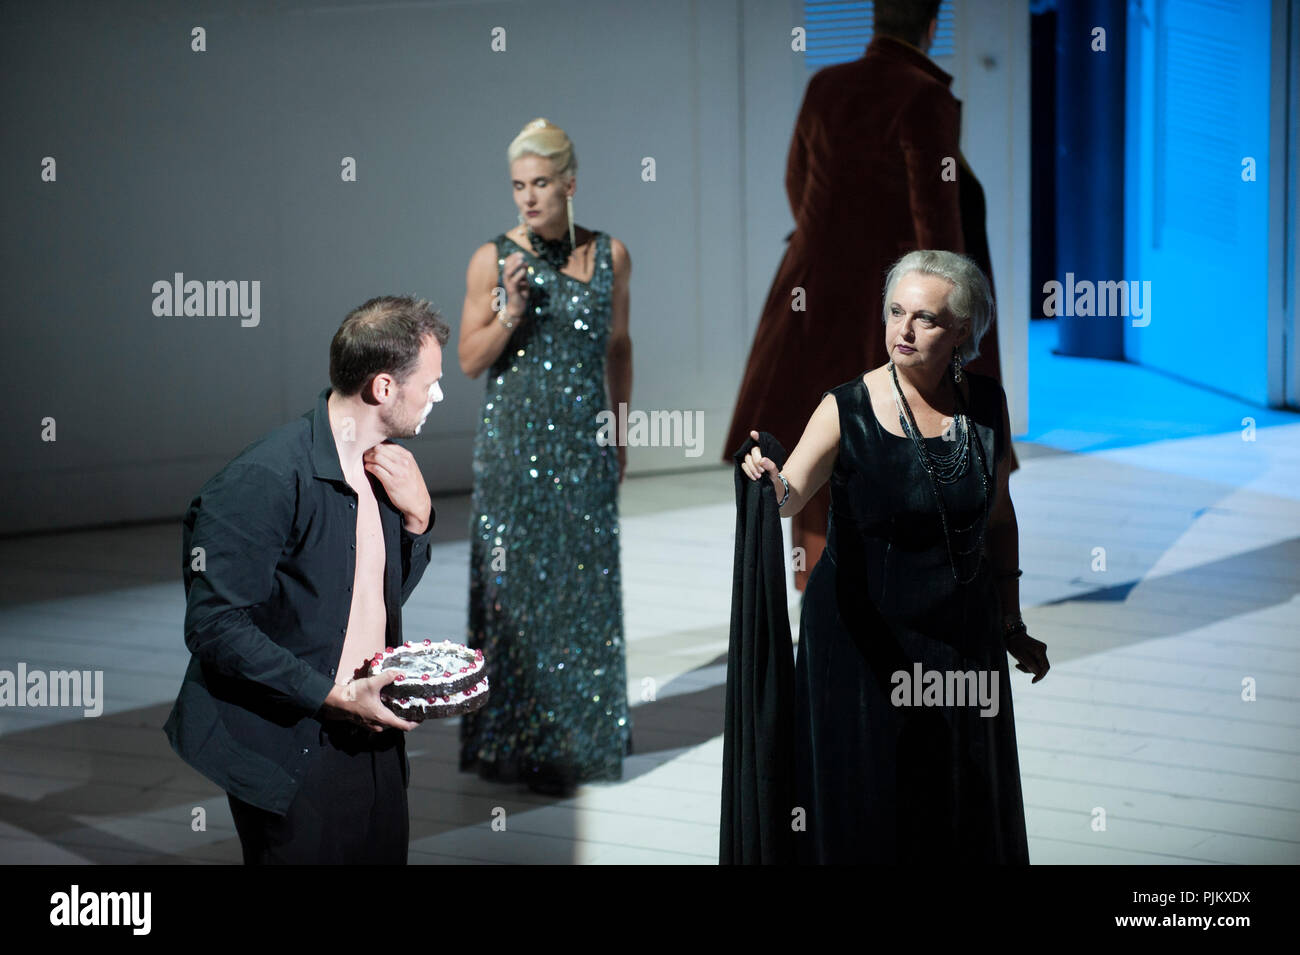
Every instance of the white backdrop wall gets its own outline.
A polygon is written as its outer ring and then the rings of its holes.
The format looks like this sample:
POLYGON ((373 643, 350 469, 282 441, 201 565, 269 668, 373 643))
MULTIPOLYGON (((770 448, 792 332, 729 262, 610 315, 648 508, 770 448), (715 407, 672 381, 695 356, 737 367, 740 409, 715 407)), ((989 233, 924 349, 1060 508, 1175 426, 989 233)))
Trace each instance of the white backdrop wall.
MULTIPOLYGON (((0 47, 6 67, 0 147, 5 393, 0 449, 0 534, 175 517, 202 483, 247 444, 308 409, 328 380, 328 342, 347 310, 376 294, 422 294, 442 309, 454 335, 444 355, 445 397, 412 445, 432 492, 468 489, 474 424, 484 385, 461 374, 454 351, 469 254, 515 221, 503 152, 525 121, 542 114, 568 130, 579 152, 577 219, 624 240, 632 256, 633 408, 703 412, 704 454, 687 458, 681 448, 632 448, 631 473, 717 463, 757 316, 792 224, 782 184, 789 138, 807 74, 789 39, 802 5, 785 0, 680 0, 585 2, 227 2, 217 5, 146 0, 21 0, 0 6, 0 47), (155 317, 153 285, 179 272, 188 279, 260 282, 260 316, 253 328, 236 317, 155 317), (341 180, 343 158, 356 160, 357 182, 341 180), (205 29, 206 52, 191 50, 193 28, 205 29), (643 158, 655 159, 656 182, 642 181, 643 158), (55 160, 55 181, 41 179, 46 156, 55 160), (505 51, 492 50, 497 27, 505 29, 505 51)), ((991 215, 998 185, 977 166, 990 193, 991 215)))

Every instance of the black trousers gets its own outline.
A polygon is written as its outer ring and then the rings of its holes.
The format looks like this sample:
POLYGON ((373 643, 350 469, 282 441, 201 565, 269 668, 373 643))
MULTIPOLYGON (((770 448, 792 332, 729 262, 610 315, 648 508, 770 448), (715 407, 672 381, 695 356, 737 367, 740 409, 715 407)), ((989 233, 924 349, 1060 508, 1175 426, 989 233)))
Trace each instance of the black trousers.
POLYGON ((405 865, 408 858, 409 826, 404 732, 392 728, 376 734, 347 722, 325 722, 320 732, 320 745, 285 816, 281 816, 253 806, 227 794, 242 848, 245 864, 372 864, 405 865))

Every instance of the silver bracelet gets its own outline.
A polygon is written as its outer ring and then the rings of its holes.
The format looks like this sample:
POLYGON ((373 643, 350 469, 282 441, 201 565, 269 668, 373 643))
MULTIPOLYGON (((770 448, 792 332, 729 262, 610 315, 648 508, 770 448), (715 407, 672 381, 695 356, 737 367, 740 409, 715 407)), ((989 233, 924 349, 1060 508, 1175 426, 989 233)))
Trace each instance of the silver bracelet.
POLYGON ((784 506, 788 499, 790 494, 790 485, 781 472, 778 472, 777 476, 783 485, 785 490, 784 496, 782 498, 778 503, 778 510, 784 506))

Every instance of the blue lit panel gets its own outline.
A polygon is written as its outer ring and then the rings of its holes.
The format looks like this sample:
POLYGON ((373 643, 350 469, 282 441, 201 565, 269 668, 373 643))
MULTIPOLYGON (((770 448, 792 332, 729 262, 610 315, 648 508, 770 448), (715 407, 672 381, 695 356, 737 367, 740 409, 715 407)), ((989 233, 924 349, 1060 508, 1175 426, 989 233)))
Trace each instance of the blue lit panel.
POLYGON ((1261 404, 1266 403, 1270 5, 1256 0, 1157 0, 1145 4, 1145 17, 1136 5, 1130 7, 1126 145, 1126 279, 1150 282, 1150 325, 1124 324, 1124 346, 1126 359, 1261 404))

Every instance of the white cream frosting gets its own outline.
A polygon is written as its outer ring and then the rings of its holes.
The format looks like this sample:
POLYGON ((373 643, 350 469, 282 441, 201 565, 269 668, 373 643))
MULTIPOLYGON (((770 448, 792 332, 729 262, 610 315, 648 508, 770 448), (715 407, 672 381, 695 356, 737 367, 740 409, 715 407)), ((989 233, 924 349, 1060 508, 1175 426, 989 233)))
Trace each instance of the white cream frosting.
POLYGON ((422 708, 448 708, 465 702, 488 692, 489 686, 488 681, 485 677, 483 680, 466 690, 430 699, 418 696, 414 696, 407 698, 398 697, 393 701, 400 706, 422 708))
POLYGON ((376 674, 388 669, 398 669, 404 678, 390 685, 395 692, 402 683, 414 682, 437 691, 439 687, 476 677, 483 671, 485 663, 482 653, 451 641, 434 642, 426 639, 423 643, 408 642, 399 647, 387 648, 369 660, 370 672, 376 674))

